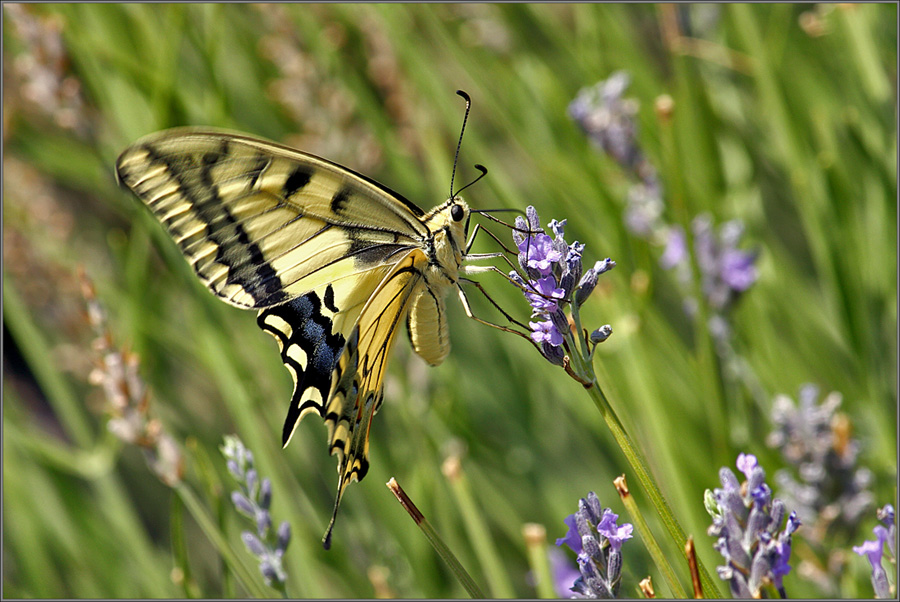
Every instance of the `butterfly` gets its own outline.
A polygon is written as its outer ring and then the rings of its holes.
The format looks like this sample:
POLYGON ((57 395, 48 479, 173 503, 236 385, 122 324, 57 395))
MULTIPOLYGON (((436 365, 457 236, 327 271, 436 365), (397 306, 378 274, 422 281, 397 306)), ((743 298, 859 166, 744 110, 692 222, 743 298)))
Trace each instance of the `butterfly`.
POLYGON ((145 203, 176 243, 200 280, 219 298, 239 308, 258 310, 257 325, 274 337, 294 385, 282 433, 282 444, 287 446, 301 418, 317 413, 327 425, 329 453, 338 457, 338 483, 334 509, 323 543, 329 549, 334 522, 346 486, 367 475, 370 422, 383 402, 383 381, 389 353, 404 320, 413 349, 431 365, 440 365, 450 350, 445 297, 455 286, 468 314, 472 316, 459 283, 465 275, 491 268, 463 265, 466 260, 491 256, 466 254, 470 207, 451 189, 450 199, 426 212, 404 197, 358 172, 316 156, 249 136, 210 130, 178 128, 151 134, 124 150, 116 162, 117 179, 145 203))

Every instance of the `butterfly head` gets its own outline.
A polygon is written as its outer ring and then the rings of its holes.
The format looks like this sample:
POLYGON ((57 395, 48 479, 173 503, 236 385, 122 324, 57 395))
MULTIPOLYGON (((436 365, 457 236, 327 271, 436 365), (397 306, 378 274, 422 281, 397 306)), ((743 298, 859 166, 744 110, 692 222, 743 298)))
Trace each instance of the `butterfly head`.
POLYGON ((462 263, 466 236, 469 220, 470 210, 466 202, 460 196, 455 196, 441 205, 437 206, 423 218, 432 236, 433 248, 433 261, 447 268, 456 268, 462 263))

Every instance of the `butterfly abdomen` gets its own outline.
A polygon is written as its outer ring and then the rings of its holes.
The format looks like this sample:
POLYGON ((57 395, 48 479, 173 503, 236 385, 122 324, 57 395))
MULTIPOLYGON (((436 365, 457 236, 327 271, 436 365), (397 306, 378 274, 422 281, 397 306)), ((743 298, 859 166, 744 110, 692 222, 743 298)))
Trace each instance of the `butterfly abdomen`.
POLYGON ((417 354, 430 364, 434 366, 443 362, 450 350, 449 332, 447 324, 444 297, 449 290, 449 286, 439 287, 420 286, 417 293, 412 299, 407 317, 407 326, 410 342, 417 354))
POLYGON ((422 273, 423 279, 411 298, 407 316, 407 326, 411 345, 418 355, 433 366, 443 362, 450 350, 449 332, 444 299, 452 287, 456 285, 462 260, 465 233, 464 226, 469 210, 463 201, 456 196, 424 217, 431 235, 425 246, 428 262, 422 273))

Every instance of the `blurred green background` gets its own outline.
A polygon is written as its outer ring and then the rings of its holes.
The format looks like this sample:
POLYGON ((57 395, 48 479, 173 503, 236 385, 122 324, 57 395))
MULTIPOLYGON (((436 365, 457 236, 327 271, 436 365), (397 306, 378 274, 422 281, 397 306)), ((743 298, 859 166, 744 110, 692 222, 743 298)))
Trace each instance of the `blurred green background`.
MULTIPOLYGON (((139 597, 275 595, 274 589, 253 589, 221 563, 223 544, 259 577, 238 535, 247 525, 228 507, 232 484, 218 450, 224 434, 236 432, 256 455, 259 471, 273 480, 273 516, 292 523, 294 537, 285 557, 288 593, 300 597, 461 597, 465 592, 383 484, 395 476, 489 596, 535 597, 522 527, 542 523, 551 544, 589 490, 630 523, 610 481, 628 468, 584 390, 522 340, 470 322, 451 297, 452 351, 444 365, 430 370, 402 340, 393 353, 382 410, 372 428, 369 476, 347 489, 330 553, 319 545, 333 503, 335 460, 326 454, 325 431, 316 418, 302 422, 287 450, 279 445, 291 383, 270 336, 257 329, 254 314, 227 307, 204 290, 165 233, 136 199, 116 186, 113 167, 117 154, 141 135, 175 125, 209 125, 248 132, 319 154, 377 179, 427 209, 445 199, 464 105, 454 91, 463 88, 474 99, 456 182, 468 182, 481 162, 490 174, 464 195, 473 208, 536 206, 543 221, 568 218, 567 239, 586 242, 586 264, 608 256, 618 261, 581 312, 587 328, 611 324, 615 334, 596 353, 600 383, 648 458, 662 488, 709 571, 719 564, 701 497, 741 452, 757 454, 770 477, 785 461, 765 444, 772 398, 809 382, 840 393, 878 506, 895 501, 897 464, 896 5, 91 5, 3 5, 3 337, 3 593, 5 597, 139 597), (743 219, 748 247, 760 248, 760 277, 730 315, 736 372, 716 360, 707 333, 685 314, 675 276, 659 267, 660 248, 628 232, 621 217, 631 181, 619 165, 596 151, 565 111, 577 92, 620 69, 632 75, 626 96, 638 101, 639 145, 662 179, 668 221, 684 225, 704 210, 717 220, 743 219), (105 396, 89 380, 98 358, 77 275, 79 265, 94 283, 115 346, 136 353, 153 416, 182 449, 185 473, 180 495, 153 475, 140 450, 109 435, 105 396), (459 457, 473 505, 469 509, 440 469, 447 456, 459 457), (204 511, 225 536, 222 545, 196 520, 204 511), (653 108, 662 94, 674 100, 672 116, 662 118, 653 108), (193 492, 201 510, 186 505, 185 491, 193 492)), ((874 507, 851 537, 827 539, 824 553, 796 541, 794 562, 820 563, 830 549, 847 551, 837 591, 828 592, 796 570, 785 581, 790 596, 872 596, 866 562, 848 551, 872 533, 874 507)), ((651 574, 661 596, 669 593, 637 536, 626 544, 622 595, 635 596, 639 579, 651 574)), ((527 319, 522 296, 497 275, 479 278, 498 303, 527 319)), ((632 492, 659 539, 669 543, 639 488, 632 492)), ((689 584, 680 549, 663 548, 689 584)))

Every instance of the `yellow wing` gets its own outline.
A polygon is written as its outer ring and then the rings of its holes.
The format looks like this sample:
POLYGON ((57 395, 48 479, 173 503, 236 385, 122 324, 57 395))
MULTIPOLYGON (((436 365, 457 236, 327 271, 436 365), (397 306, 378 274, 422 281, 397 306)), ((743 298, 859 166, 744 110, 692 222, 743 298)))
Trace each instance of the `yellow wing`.
POLYGON ((329 548, 331 533, 344 490, 351 481, 363 479, 368 470, 369 434, 372 418, 382 403, 383 380, 390 350, 393 345, 398 325, 402 323, 411 298, 424 284, 423 272, 429 260, 421 250, 413 250, 396 264, 363 308, 357 323, 351 332, 332 377, 332 393, 325 416, 331 453, 338 456, 338 488, 332 517, 323 542, 329 548))
MULTIPOLYGON (((370 268, 394 262, 404 250, 419 245, 430 233, 421 220, 422 210, 396 193, 355 172, 319 158, 269 142, 231 134, 178 128, 147 136, 124 151, 117 161, 117 177, 143 200, 175 240, 201 280, 216 294, 229 303, 246 308, 263 308, 279 304, 370 268)), ((369 294, 385 274, 379 273, 367 286, 369 294)))

